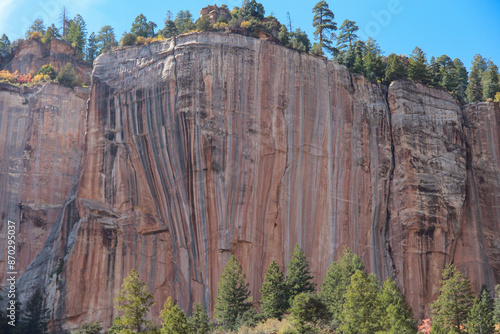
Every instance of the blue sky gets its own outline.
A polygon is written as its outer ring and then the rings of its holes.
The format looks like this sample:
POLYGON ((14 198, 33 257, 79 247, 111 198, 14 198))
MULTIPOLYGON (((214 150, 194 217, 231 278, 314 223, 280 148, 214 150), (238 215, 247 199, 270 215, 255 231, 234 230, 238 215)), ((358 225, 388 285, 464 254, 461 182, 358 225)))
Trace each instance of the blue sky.
MULTIPOLYGON (((410 54, 416 46, 420 46, 429 57, 446 54, 452 58, 460 58, 468 68, 476 52, 500 65, 500 0, 359 0, 327 0, 335 16, 338 27, 345 18, 356 21, 364 38, 371 37, 377 40, 386 56, 393 52, 400 54, 410 54)), ((130 29, 131 24, 137 15, 141 13, 162 27, 168 9, 175 14, 181 9, 190 10, 194 18, 198 18, 201 8, 216 1, 188 0, 181 1, 135 0, 0 0, 0 34, 6 33, 11 40, 22 36, 29 25, 35 18, 42 18, 47 23, 59 23, 58 16, 62 7, 66 6, 71 16, 81 14, 86 21, 89 33, 99 30, 101 26, 108 24, 114 27, 117 37, 121 37, 123 32, 130 29)), ((294 1, 262 0, 267 15, 272 12, 284 24, 289 11, 293 28, 301 27, 313 40, 312 15, 312 8, 318 0, 294 1)), ((225 3, 231 8, 241 5, 242 0, 217 0, 218 5, 225 3)))

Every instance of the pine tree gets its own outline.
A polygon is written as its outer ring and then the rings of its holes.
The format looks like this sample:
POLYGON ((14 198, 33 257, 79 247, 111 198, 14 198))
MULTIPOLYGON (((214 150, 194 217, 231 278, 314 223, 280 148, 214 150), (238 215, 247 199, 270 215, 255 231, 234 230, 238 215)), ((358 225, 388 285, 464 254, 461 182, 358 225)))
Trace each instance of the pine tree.
POLYGON ((210 320, 204 307, 199 303, 195 303, 193 306, 194 310, 192 316, 187 319, 193 334, 210 334, 212 326, 210 320))
POLYGON ((286 278, 286 285, 288 297, 288 302, 291 304, 295 296, 303 292, 308 293, 314 293, 316 289, 316 284, 312 281, 314 277, 310 273, 309 264, 302 249, 297 244, 291 256, 290 260, 288 264, 288 274, 286 278))
POLYGON ((50 43, 53 37, 54 38, 61 38, 61 36, 59 32, 59 29, 53 24, 49 27, 48 27, 45 33, 43 41, 45 43, 50 43))
POLYGON ((290 34, 287 28, 283 23, 280 27, 278 38, 282 44, 282 45, 287 46, 289 45, 290 39, 290 34))
POLYGON ((467 322, 468 311, 472 306, 473 300, 473 296, 471 288, 471 284, 467 278, 452 264, 448 264, 443 271, 441 283, 440 294, 435 302, 431 306, 433 322, 433 327, 438 326, 447 331, 452 329, 459 333, 463 333, 463 329, 467 322))
POLYGON ((274 261, 272 261, 269 266, 261 289, 261 301, 260 301, 262 313, 265 318, 276 318, 280 319, 286 310, 288 305, 288 302, 286 296, 286 290, 284 274, 280 270, 278 264, 274 261))
POLYGON ((314 333, 314 327, 329 316, 327 307, 319 297, 311 293, 299 293, 294 299, 291 306, 290 313, 292 320, 292 322, 299 333, 314 333))
POLYGON ((10 49, 11 43, 9 39, 6 34, 3 34, 1 38, 0 39, 0 56, 6 57, 10 52, 10 49))
POLYGON ((100 54, 110 51, 113 47, 117 46, 116 38, 115 37, 114 30, 111 26, 107 25, 104 25, 100 30, 97 36, 97 40, 99 53, 100 54))
POLYGON ((472 66, 471 71, 469 75, 469 82, 466 93, 467 94, 468 102, 480 102, 483 98, 483 84, 482 80, 483 74, 487 68, 486 59, 480 55, 476 54, 472 62, 472 66))
POLYGON ((289 46, 295 49, 305 52, 309 52, 311 48, 311 44, 309 39, 307 35, 304 31, 299 28, 298 27, 295 31, 290 34, 291 39, 290 40, 289 46))
POLYGON ((378 302, 381 308, 381 311, 383 315, 381 319, 381 327, 384 328, 384 334, 417 334, 417 325, 414 319, 412 309, 408 304, 404 296, 396 285, 391 279, 387 279, 378 295, 378 302))
POLYGON ((86 54, 86 60, 88 64, 92 66, 95 59, 98 55, 99 54, 98 41, 97 37, 93 31, 89 36, 88 40, 86 54))
POLYGON ((172 13, 169 11, 167 11, 167 17, 164 22, 165 26, 163 30, 161 32, 162 36, 166 38, 171 38, 177 36, 179 33, 177 29, 177 27, 175 23, 172 19, 172 13))
POLYGON ((490 99, 494 99, 496 93, 500 91, 499 79, 498 74, 498 67, 490 60, 488 64, 488 69, 484 76, 483 81, 483 99, 485 100, 490 99))
POLYGON ((393 81, 402 79, 406 79, 407 75, 406 70, 402 61, 400 57, 393 53, 388 56, 387 61, 387 66, 385 71, 384 83, 389 84, 393 81))
POLYGON ((314 14, 313 21, 313 25, 316 29, 314 33, 315 39, 319 39, 319 44, 328 52, 333 55, 337 55, 338 51, 333 45, 333 41, 336 37, 334 31, 337 31, 337 26, 334 20, 334 13, 330 10, 326 1, 322 0, 315 5, 312 11, 314 14))
POLYGON ((334 327, 338 326, 340 322, 340 316, 345 300, 345 294, 351 282, 351 278, 355 272, 364 270, 364 266, 359 257, 351 252, 349 248, 345 248, 337 263, 333 262, 328 269, 323 282, 319 295, 325 302, 328 308, 332 318, 331 322, 334 327))
POLYGON ((190 334, 190 327, 184 314, 182 310, 178 306, 174 304, 171 297, 168 297, 161 312, 160 317, 162 320, 162 327, 160 331, 161 334, 190 334))
POLYGON ((255 0, 244 0, 242 7, 244 14, 247 18, 253 17, 259 20, 260 20, 264 19, 265 11, 263 5, 255 0))
POLYGON ((344 296, 345 302, 342 308, 340 316, 341 322, 339 329, 343 334, 370 334, 383 330, 380 323, 382 316, 382 312, 380 306, 377 301, 377 291, 379 282, 373 274, 367 275, 358 269, 354 274, 344 296))
POLYGON ((86 322, 82 324, 82 325, 78 330, 72 333, 73 334, 101 334, 102 330, 102 327, 100 323, 98 322, 90 323, 86 322))
POLYGON ((428 84, 431 82, 430 77, 430 71, 427 62, 426 56, 424 52, 418 47, 416 47, 413 52, 409 60, 408 69, 408 78, 414 81, 423 83, 428 84))
POLYGON ((214 311, 214 315, 218 322, 222 324, 225 329, 236 329, 238 324, 237 320, 242 317, 245 312, 251 308, 251 304, 250 293, 248 289, 248 283, 246 283, 246 276, 243 272, 241 266, 235 257, 232 254, 224 268, 218 284, 218 289, 214 311))
POLYGON ((369 38, 366 43, 365 52, 363 60, 363 67, 362 72, 367 79, 371 81, 382 81, 384 74, 384 67, 380 53, 380 48, 374 39, 369 38))
POLYGON ((192 19, 192 15, 189 10, 183 11, 185 10, 180 10, 182 11, 179 11, 174 21, 175 24, 178 32, 182 34, 186 33, 195 29, 195 24, 194 24, 192 19))
POLYGON ((490 297, 489 293, 487 289, 483 289, 480 296, 475 298, 472 307, 469 312, 467 322, 467 334, 492 334, 496 333, 495 328, 495 324, 493 320, 493 302, 490 297))
POLYGON ((337 46, 339 51, 347 51, 348 48, 352 47, 353 43, 357 40, 358 36, 355 34, 359 29, 355 21, 351 21, 346 19, 344 21, 339 29, 340 32, 337 41, 337 46))
POLYGON ((87 29, 86 28, 86 24, 83 18, 80 14, 77 14, 74 19, 69 21, 69 23, 66 36, 63 37, 72 45, 75 50, 77 54, 83 55, 83 52, 85 48, 86 40, 87 29))
POLYGON ((45 25, 42 19, 36 19, 30 26, 25 34, 26 38, 29 38, 32 33, 39 33, 42 37, 45 33, 45 25))
POLYGON ((148 22, 146 17, 141 13, 140 15, 136 17, 135 21, 132 23, 132 27, 130 32, 136 36, 141 37, 153 37, 155 34, 154 29, 156 28, 156 24, 154 22, 150 21, 148 22))
POLYGON ((25 309, 21 317, 21 332, 25 334, 44 334, 48 333, 48 324, 50 317, 50 312, 48 308, 44 307, 43 302, 43 295, 41 289, 37 288, 34 293, 28 301, 25 309))
POLYGON ((494 309, 493 315, 494 317, 494 321, 496 324, 500 324, 500 284, 498 284, 495 286, 495 290, 494 309))
POLYGON ((119 321, 113 321, 114 324, 117 324, 126 330, 134 331, 138 333, 146 332, 155 327, 152 321, 146 319, 146 315, 153 304, 155 303, 152 294, 148 291, 145 283, 141 280, 137 271, 132 269, 129 274, 123 281, 122 288, 117 298, 113 299, 118 304, 116 308, 121 314, 119 321))
POLYGON ((453 61, 453 69, 454 75, 456 79, 456 87, 452 90, 452 94, 453 94, 460 104, 464 104, 467 98, 466 93, 468 82, 468 74, 466 69, 464 65, 460 59, 456 58, 453 61))

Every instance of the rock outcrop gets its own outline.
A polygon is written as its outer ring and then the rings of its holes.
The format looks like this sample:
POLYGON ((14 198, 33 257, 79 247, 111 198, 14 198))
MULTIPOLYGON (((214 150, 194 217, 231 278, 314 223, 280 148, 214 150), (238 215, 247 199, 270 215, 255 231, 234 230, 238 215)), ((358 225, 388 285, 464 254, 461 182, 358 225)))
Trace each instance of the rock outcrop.
POLYGON ((3 66, 3 69, 13 72, 17 71, 22 74, 35 73, 44 65, 50 64, 54 67, 56 71, 60 71, 68 62, 72 63, 80 80, 84 83, 90 84, 90 80, 91 68, 83 62, 78 60, 74 50, 68 42, 54 38, 50 43, 44 43, 36 39, 29 39, 20 44, 14 51, 13 58, 3 66))
MULTIPOLYGON (((58 85, 50 84, 29 88, 21 88, 3 84, 0 88, 0 216, 4 222, 10 220, 17 223, 17 249, 16 254, 18 271, 22 272, 42 250, 62 211, 65 203, 75 185, 84 149, 86 125, 86 103, 89 93, 89 89, 79 88, 75 91, 58 85)), ((2 237, 0 264, 2 268, 6 267, 6 238, 2 237)), ((0 233, 6 237, 6 224, 1 224, 0 233)), ((5 276, 5 271, 1 272, 2 280, 5 276)))
MULTIPOLYGON (((436 297, 442 267, 451 260, 473 279, 477 290, 484 282, 490 289, 500 281, 499 209, 500 191, 500 112, 498 103, 471 104, 461 109, 449 93, 406 81, 395 82, 388 88, 349 73, 343 66, 268 42, 233 34, 215 33, 195 33, 141 47, 131 47, 104 54, 96 61, 88 110, 86 142, 82 171, 72 194, 69 186, 59 193, 58 203, 64 202, 43 249, 33 250, 19 287, 26 292, 34 281, 46 287, 55 325, 73 329, 85 321, 101 321, 106 327, 117 314, 111 304, 129 270, 137 269, 157 300, 150 315, 156 318, 167 296, 172 296, 186 312, 195 301, 213 309, 218 280, 228 256, 235 254, 245 271, 256 301, 266 268, 273 259, 285 267, 297 242, 304 250, 319 284, 332 260, 347 246, 360 255, 367 267, 382 279, 393 277, 403 289, 419 318, 429 315, 428 304, 436 297), (60 263, 60 270, 51 275, 60 263)), ((6 105, 22 105, 22 97, 16 97, 6 105)), ((0 118, 5 113, 0 92, 0 118)), ((36 215, 24 208, 23 218, 36 215)), ((22 157, 25 143, 15 152, 22 157)))

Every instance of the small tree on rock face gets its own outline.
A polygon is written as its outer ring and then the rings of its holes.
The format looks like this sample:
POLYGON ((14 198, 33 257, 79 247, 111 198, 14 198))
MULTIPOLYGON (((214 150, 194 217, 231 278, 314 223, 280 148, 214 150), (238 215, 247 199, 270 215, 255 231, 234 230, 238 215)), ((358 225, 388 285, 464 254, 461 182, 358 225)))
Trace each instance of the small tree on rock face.
POLYGON ((32 33, 38 33, 43 36, 45 33, 45 25, 42 19, 36 19, 31 25, 28 29, 25 35, 27 39, 28 38, 29 38, 32 33))
POLYGON ((143 333, 148 331, 155 327, 152 321, 145 319, 146 315, 150 308, 155 303, 152 294, 147 290, 146 285, 140 278, 138 272, 133 269, 123 281, 122 288, 118 296, 114 301, 119 304, 115 307, 121 314, 118 321, 112 321, 125 330, 135 331, 137 333, 143 333))
POLYGON ((217 321, 221 323, 225 329, 236 329, 237 325, 238 325, 237 320, 242 317, 245 312, 251 308, 250 293, 248 289, 248 283, 246 283, 246 276, 243 272, 241 266, 235 257, 232 254, 224 269, 219 281, 215 307, 214 310, 217 321))
POLYGON ((1 38, 0 36, 0 56, 7 56, 10 52, 11 43, 9 39, 6 34, 3 34, 1 38))
POLYGON ((484 72, 486 71, 487 67, 486 59, 481 56, 480 54, 476 54, 472 62, 472 66, 471 71, 469 75, 469 83, 467 87, 466 94, 467 94, 468 102, 478 102, 482 100, 483 96, 483 86, 482 77, 484 72))
POLYGON ((443 271, 441 283, 440 294, 438 298, 431 306, 433 317, 433 329, 437 326, 447 331, 454 330, 458 333, 463 333, 463 329, 467 322, 468 313, 473 303, 473 296, 471 288, 471 284, 467 278, 452 264, 448 264, 443 271))
POLYGON ((272 261, 267 270, 261 290, 261 309, 262 313, 265 318, 276 318, 280 319, 286 310, 288 303, 286 296, 286 290, 284 274, 280 270, 278 264, 274 261, 272 261))
POLYGON ((483 81, 484 81, 483 90, 483 99, 485 100, 490 99, 494 99, 496 94, 500 89, 498 74, 498 68, 490 59, 488 66, 488 71, 485 73, 483 81))
POLYGON ((210 334, 212 326, 210 320, 206 311, 204 307, 199 303, 195 303, 193 306, 193 312, 192 316, 187 319, 189 325, 193 334, 210 334))
POLYGON ((401 79, 406 79, 407 75, 406 70, 403 63, 398 55, 393 53, 388 56, 387 61, 387 66, 385 72, 384 82, 389 85, 393 81, 401 79))
POLYGON ((167 301, 165 302, 163 310, 161 312, 160 317, 163 321, 162 322, 162 327, 160 331, 161 334, 190 334, 190 329, 187 320, 182 310, 178 306, 174 304, 171 297, 168 297, 167 301))
POLYGON ((286 285, 288 296, 288 302, 291 304, 296 295, 304 292, 307 293, 314 293, 316 289, 316 284, 312 281, 314 277, 310 273, 309 264, 302 249, 297 245, 296 245, 288 264, 288 274, 286 278, 286 285))

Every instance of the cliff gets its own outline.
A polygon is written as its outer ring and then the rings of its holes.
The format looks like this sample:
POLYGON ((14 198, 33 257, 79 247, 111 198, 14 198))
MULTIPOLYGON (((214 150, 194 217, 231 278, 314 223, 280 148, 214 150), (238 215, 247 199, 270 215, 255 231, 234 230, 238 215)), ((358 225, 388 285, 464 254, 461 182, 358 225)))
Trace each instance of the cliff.
MULTIPOLYGON (((490 290, 500 281, 499 209, 500 183, 500 109, 498 103, 471 104, 461 109, 449 93, 406 81, 395 82, 389 87, 371 83, 334 63, 267 42, 238 35, 218 33, 196 33, 140 47, 125 48, 101 55, 95 64, 87 117, 80 115, 87 127, 81 172, 72 194, 70 185, 60 192, 58 217, 52 217, 45 246, 31 252, 19 285, 24 294, 35 284, 46 285, 55 325, 74 328, 85 321, 101 321, 107 326, 116 315, 111 304, 129 270, 137 268, 157 300, 151 315, 156 317, 168 295, 173 297, 186 312, 195 301, 213 307, 219 277, 230 254, 235 254, 245 271, 256 301, 266 268, 273 259, 284 267, 296 242, 304 249, 318 284, 332 261, 347 246, 360 255, 368 269, 382 278, 394 277, 403 290, 419 319, 429 314, 428 305, 437 295, 441 270, 451 260, 473 280, 477 291, 484 282, 490 290), (60 273, 53 274, 59 262, 63 263, 60 273)), ((24 191, 33 185, 4 186, 0 188, 24 191)), ((9 210, 9 217, 17 220, 23 208, 9 210)), ((22 97, 9 98, 10 105, 22 105, 22 97)), ((74 135, 85 136, 76 119, 74 135)), ((7 199, 11 208, 25 200, 7 199)), ((7 110, 0 99, 0 118, 7 110)), ((1 127, 3 139, 11 127, 1 127)), ((19 126, 19 138, 28 130, 19 126)), ((71 142, 81 149, 80 138, 71 142)), ((59 187, 55 180, 45 184, 59 187)), ((76 175, 68 172, 68 180, 76 175)))
POLYGON ((84 84, 90 84, 91 67, 79 59, 75 53, 75 51, 69 43, 65 41, 54 38, 50 43, 44 43, 36 39, 28 39, 18 46, 14 51, 11 60, 7 59, 3 69, 10 71, 12 73, 16 71, 23 74, 32 73, 36 73, 44 65, 51 64, 58 73, 68 62, 72 63, 79 78, 84 84))

